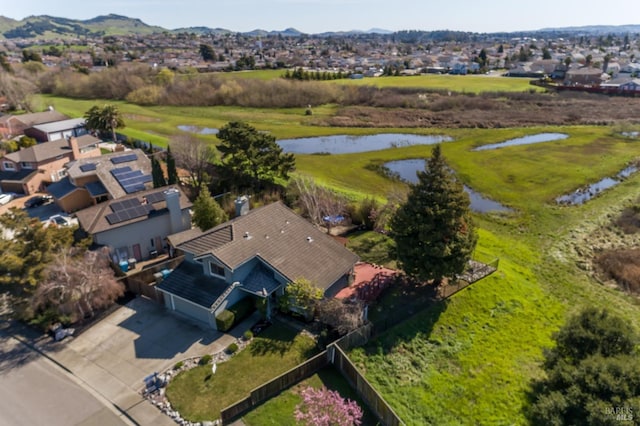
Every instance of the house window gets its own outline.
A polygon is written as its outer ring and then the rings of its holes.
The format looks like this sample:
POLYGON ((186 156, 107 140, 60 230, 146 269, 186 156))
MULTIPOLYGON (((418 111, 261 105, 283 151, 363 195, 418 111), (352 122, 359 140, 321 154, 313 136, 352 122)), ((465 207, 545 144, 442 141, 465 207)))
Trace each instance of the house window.
POLYGON ((210 262, 210 266, 211 274, 214 275, 221 277, 224 277, 225 275, 224 268, 212 262, 210 262))
POLYGON ((24 169, 33 169, 33 167, 32 163, 26 162, 21 162, 21 168, 24 169))
POLYGON ((11 162, 3 162, 3 168, 6 170, 15 170, 15 164, 11 162))
POLYGON ((64 178, 66 174, 66 169, 60 169, 62 170, 58 170, 56 173, 57 178, 60 179, 64 178))

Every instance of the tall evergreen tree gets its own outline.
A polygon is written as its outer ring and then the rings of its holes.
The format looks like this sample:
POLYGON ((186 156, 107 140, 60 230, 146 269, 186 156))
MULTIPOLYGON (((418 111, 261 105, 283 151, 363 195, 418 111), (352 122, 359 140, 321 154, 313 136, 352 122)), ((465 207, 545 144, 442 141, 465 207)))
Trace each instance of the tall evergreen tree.
POLYGON ((152 172, 153 186, 155 188, 166 186, 167 183, 161 166, 159 161, 157 160, 155 156, 152 156, 151 159, 152 172))
POLYGON ((221 128, 217 136, 222 141, 218 148, 222 155, 221 173, 232 181, 233 186, 244 189, 251 189, 257 192, 264 188, 267 184, 278 184, 287 179, 289 172, 295 168, 295 159, 293 154, 283 152, 282 148, 277 144, 274 136, 259 131, 245 122, 231 122, 221 128))
POLYGON ((176 184, 179 182, 175 159, 171 152, 170 145, 167 148, 166 160, 167 170, 167 184, 171 185, 176 184))
POLYGON ((470 200, 462 185, 447 166, 441 154, 440 145, 433 147, 432 157, 427 161, 425 171, 418 173, 418 183, 412 186, 407 200, 398 210, 391 221, 392 234, 397 246, 397 257, 405 273, 424 281, 432 279, 437 286, 444 277, 452 277, 463 272, 477 242, 477 237, 469 210, 470 200))
POLYGON ((228 216, 217 202, 212 197, 206 185, 202 184, 200 188, 200 192, 193 205, 193 215, 192 220, 201 230, 205 231, 214 227, 228 220, 228 216))

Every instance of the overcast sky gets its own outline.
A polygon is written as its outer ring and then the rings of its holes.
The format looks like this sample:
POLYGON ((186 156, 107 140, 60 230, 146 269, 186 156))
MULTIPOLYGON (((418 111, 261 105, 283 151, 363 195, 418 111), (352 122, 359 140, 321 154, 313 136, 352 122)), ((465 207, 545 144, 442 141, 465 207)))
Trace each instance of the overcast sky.
POLYGON ((47 15, 76 19, 88 19, 101 15, 112 13, 140 19, 147 24, 172 29, 194 26, 204 26, 242 32, 256 29, 279 30, 292 27, 306 33, 316 33, 330 31, 368 30, 374 28, 392 30, 453 30, 479 32, 515 31, 568 26, 640 24, 640 3, 634 0, 619 0, 612 4, 580 0, 538 0, 534 1, 502 0, 401 0, 139 0, 0 0, 0 15, 15 19, 22 19, 31 15, 47 15))

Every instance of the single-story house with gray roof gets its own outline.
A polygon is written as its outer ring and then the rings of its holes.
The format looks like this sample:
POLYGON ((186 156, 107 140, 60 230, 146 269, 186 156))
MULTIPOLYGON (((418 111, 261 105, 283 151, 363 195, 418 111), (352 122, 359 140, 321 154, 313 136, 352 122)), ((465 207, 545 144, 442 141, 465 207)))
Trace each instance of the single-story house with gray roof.
POLYGON ((174 249, 184 254, 185 260, 155 288, 163 294, 166 307, 204 322, 215 328, 215 318, 223 310, 248 297, 266 300, 268 314, 277 304, 277 298, 283 295, 285 286, 300 278, 305 278, 321 289, 326 297, 331 297, 349 284, 358 257, 334 239, 321 231, 280 202, 277 202, 248 212, 207 231, 191 230, 168 236, 169 245, 174 249))

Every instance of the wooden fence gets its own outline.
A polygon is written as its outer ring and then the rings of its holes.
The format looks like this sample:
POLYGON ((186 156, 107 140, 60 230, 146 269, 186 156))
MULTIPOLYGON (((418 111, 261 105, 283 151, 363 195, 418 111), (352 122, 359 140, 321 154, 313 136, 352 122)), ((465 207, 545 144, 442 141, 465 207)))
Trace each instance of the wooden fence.
POLYGON ((225 424, 263 402, 277 395, 284 390, 304 379, 310 376, 322 368, 328 365, 329 360, 326 350, 268 382, 252 390, 248 397, 222 410, 220 414, 223 424, 225 424))
POLYGON ((125 276, 121 278, 127 289, 128 290, 134 293, 145 296, 160 303, 163 303, 162 293, 156 291, 155 288, 157 281, 155 274, 167 269, 173 269, 179 265, 183 260, 184 256, 174 258, 170 258, 164 261, 144 266, 138 271, 130 272, 125 276))
POLYGON ((340 346, 343 350, 347 351, 354 347, 362 346, 367 343, 373 334, 374 328, 373 324, 369 322, 370 323, 365 324, 359 328, 351 332, 339 339, 332 343, 340 346))
MULTIPOLYGON (((384 399, 365 378, 344 352, 352 348, 366 344, 373 336, 378 335, 392 326, 411 319, 402 314, 392 321, 374 325, 370 322, 351 332, 327 346, 325 351, 263 385, 253 390, 249 396, 221 411, 221 417, 223 424, 227 424, 234 419, 291 386, 308 377, 327 365, 331 364, 340 372, 382 424, 386 426, 397 426, 405 424, 384 399)), ((472 275, 456 288, 452 288, 453 293, 445 295, 439 294, 434 290, 434 303, 443 303, 446 298, 465 287, 493 273, 498 268, 499 258, 487 264, 478 262, 472 268, 472 275)))
POLYGON ((364 377, 349 359, 342 349, 347 350, 353 347, 365 344, 373 333, 373 325, 369 323, 346 335, 337 341, 329 345, 326 350, 283 374, 251 391, 249 396, 222 410, 220 414, 223 425, 227 424, 263 402, 277 395, 284 390, 310 376, 327 365, 332 364, 341 373, 383 425, 396 426, 404 424, 382 397, 364 377))
POLYGON ((384 399, 364 377, 343 351, 338 344, 331 344, 327 349, 331 362, 345 378, 369 408, 383 425, 390 426, 397 426, 405 424, 384 399))

